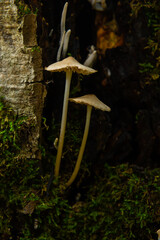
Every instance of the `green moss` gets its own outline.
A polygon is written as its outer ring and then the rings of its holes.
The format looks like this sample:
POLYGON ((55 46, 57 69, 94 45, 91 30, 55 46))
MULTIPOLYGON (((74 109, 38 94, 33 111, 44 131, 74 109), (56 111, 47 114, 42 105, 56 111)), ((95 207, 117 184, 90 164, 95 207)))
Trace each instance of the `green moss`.
POLYGON ((2 98, 0 100, 0 159, 7 158, 14 156, 17 151, 19 148, 18 144, 19 140, 18 133, 24 121, 24 117, 19 117, 19 118, 16 116, 15 115, 10 107, 6 106, 2 98))
POLYGON ((28 159, 26 160, 14 160, 12 167, 7 168, 0 180, 0 186, 1 190, 0 199, 1 203, 0 216, 0 224, 1 240, 6 239, 5 236, 23 240, 44 239, 54 239, 58 240, 69 239, 82 240, 94 239, 111 240, 115 239, 119 240, 138 239, 144 240, 148 239, 152 239, 160 221, 159 213, 160 195, 160 184, 159 169, 150 170, 146 169, 139 170, 136 166, 132 167, 126 164, 113 167, 105 165, 100 175, 95 176, 90 185, 88 184, 84 187, 85 195, 82 202, 71 201, 71 204, 68 200, 68 193, 61 190, 58 186, 56 181, 54 181, 48 197, 45 194, 49 178, 49 175, 45 173, 41 178, 37 161, 28 159))
POLYGON ((17 0, 15 2, 15 3, 17 6, 18 10, 18 14, 19 18, 21 18, 25 15, 27 14, 31 14, 32 12, 30 8, 23 2, 25 1, 17 0))
POLYGON ((31 52, 40 52, 40 47, 38 46, 34 46, 33 48, 32 46, 31 52))
MULTIPOLYGON (((0 131, 1 147, 0 170, 0 200, 1 204, 0 211, 0 239, 43 240, 53 239, 60 240, 66 239, 85 240, 109 240, 123 240, 133 239, 150 240, 155 239, 155 233, 159 226, 160 218, 159 214, 160 196, 160 184, 159 169, 143 169, 125 164, 112 167, 106 164, 101 170, 100 174, 95 176, 83 186, 83 192, 82 201, 76 202, 75 197, 70 192, 70 190, 63 190, 54 180, 48 196, 46 194, 47 187, 50 175, 51 163, 42 147, 45 166, 42 174, 39 161, 35 159, 22 159, 17 156, 20 146, 20 133, 23 128, 23 121, 14 115, 13 111, 9 107, 5 106, 4 101, 0 101, 0 131)), ((73 128, 70 121, 69 130, 70 136, 67 141, 73 148, 69 155, 75 150, 75 146, 79 146, 81 126, 77 123, 73 128)))
POLYGON ((149 32, 148 41, 145 47, 144 46, 145 52, 144 51, 145 57, 145 62, 140 64, 139 72, 140 72, 144 80, 144 84, 149 84, 153 83, 154 80, 158 80, 160 76, 160 57, 159 59, 160 51, 160 44, 159 40, 160 34, 160 23, 159 25, 160 19, 160 14, 159 16, 160 8, 160 3, 158 0, 150 1, 151 0, 146 1, 142 1, 132 0, 130 4, 131 8, 131 14, 132 18, 136 18, 139 14, 143 14, 143 16, 146 16, 146 21, 148 28, 149 32))
MULTIPOLYGON (((127 165, 122 165, 115 167, 111 167, 106 165, 102 175, 96 177, 94 183, 92 180, 92 186, 89 188, 84 201, 75 203, 71 207, 67 201, 65 193, 62 194, 60 190, 55 185, 50 194, 50 198, 42 198, 40 203, 36 208, 35 213, 39 223, 39 234, 36 235, 36 231, 31 234, 29 239, 33 239, 37 236, 37 239, 61 239, 75 239, 77 240, 100 239, 104 240, 109 239, 129 240, 127 239, 152 239, 156 230, 155 228, 158 224, 160 219, 157 210, 160 203, 159 197, 160 189, 159 169, 152 171, 146 170, 140 171, 127 165)), ((31 228, 32 221, 24 233, 30 230, 31 228)))
POLYGON ((3 239, 3 234, 7 235, 11 235, 13 217, 18 209, 22 207, 24 202, 27 200, 27 193, 33 191, 37 186, 37 182, 39 181, 38 162, 35 160, 30 160, 22 159, 18 156, 21 146, 22 138, 21 140, 22 134, 21 136, 24 127, 26 118, 16 116, 12 109, 6 105, 4 100, 1 97, 0 102, 0 190, 0 200, 1 204, 0 213, 0 232, 3 233, 1 239, 3 239))
POLYGON ((159 169, 151 171, 146 169, 142 171, 138 170, 135 166, 134 169, 126 164, 115 167, 106 166, 103 176, 99 176, 96 180, 98 184, 91 189, 89 193, 88 220, 87 219, 88 226, 92 226, 90 233, 88 233, 91 237, 95 234, 100 237, 99 239, 147 239, 152 239, 153 234, 156 230, 155 228, 160 219, 157 210, 160 202, 159 198, 160 194, 160 184, 159 169))
POLYGON ((23 0, 15 0, 15 4, 17 5, 18 12, 18 16, 20 19, 24 16, 28 14, 32 14, 30 13, 36 14, 38 13, 38 9, 37 8, 33 9, 32 6, 29 6, 26 4, 25 3, 23 0))

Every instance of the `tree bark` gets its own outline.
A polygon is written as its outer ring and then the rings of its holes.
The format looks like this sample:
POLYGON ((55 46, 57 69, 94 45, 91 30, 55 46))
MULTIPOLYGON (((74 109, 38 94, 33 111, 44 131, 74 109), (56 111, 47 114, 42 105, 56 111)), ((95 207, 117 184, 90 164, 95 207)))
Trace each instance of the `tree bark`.
POLYGON ((38 145, 40 137, 40 130, 42 113, 45 95, 46 95, 46 91, 45 87, 42 83, 43 78, 42 65, 42 52, 37 43, 37 35, 36 37, 37 24, 36 15, 32 14, 25 15, 19 21, 18 10, 13 0, 7 0, 0 2, 0 76, 0 96, 3 96, 5 100, 19 116, 24 116, 28 117, 26 121, 27 125, 23 146, 21 156, 28 158, 35 158, 39 157, 38 145))

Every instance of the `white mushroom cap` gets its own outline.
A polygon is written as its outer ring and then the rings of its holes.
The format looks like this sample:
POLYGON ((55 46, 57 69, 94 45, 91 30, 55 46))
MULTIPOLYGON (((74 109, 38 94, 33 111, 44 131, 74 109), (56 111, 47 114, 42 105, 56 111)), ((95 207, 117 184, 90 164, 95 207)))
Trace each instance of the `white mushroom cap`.
POLYGON ((75 72, 85 75, 87 75, 97 72, 97 71, 89 67, 83 65, 78 62, 77 60, 70 56, 66 58, 61 61, 56 62, 52 64, 45 68, 45 70, 53 72, 59 72, 63 71, 65 72, 69 70, 73 71, 71 72, 75 72))
POLYGON ((87 105, 89 105, 97 109, 99 109, 103 111, 109 111, 107 112, 111 111, 111 108, 106 105, 101 101, 93 94, 87 94, 89 95, 85 95, 80 97, 74 98, 70 98, 69 100, 76 103, 87 105))
POLYGON ((160 237, 160 228, 157 232, 158 236, 158 240, 160 237))

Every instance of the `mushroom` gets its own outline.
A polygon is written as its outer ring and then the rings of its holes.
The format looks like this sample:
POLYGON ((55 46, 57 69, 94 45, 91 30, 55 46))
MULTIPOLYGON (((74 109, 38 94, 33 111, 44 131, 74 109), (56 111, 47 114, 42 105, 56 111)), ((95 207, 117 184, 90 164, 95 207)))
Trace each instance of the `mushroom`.
POLYGON ((70 28, 65 34, 63 46, 62 57, 65 58, 68 48, 69 40, 71 32, 70 28))
POLYGON ((160 240, 160 229, 156 232, 158 235, 158 240, 160 240))
POLYGON ((63 104, 63 108, 61 124, 61 128, 60 132, 58 148, 57 153, 55 168, 55 176, 58 177, 59 173, 61 159, 63 147, 65 131, 67 118, 68 102, 70 87, 72 72, 76 72, 84 75, 88 75, 97 72, 97 71, 91 68, 85 66, 81 64, 75 59, 72 57, 68 57, 61 61, 54 63, 49 66, 45 68, 45 70, 53 72, 62 72, 62 71, 66 72, 66 80, 64 97, 63 104))
POLYGON ((61 39, 59 48, 57 54, 57 61, 61 60, 60 59, 62 50, 64 43, 65 36, 66 32, 64 31, 61 39))
POLYGON ((103 10, 107 9, 107 5, 105 0, 88 0, 91 4, 94 10, 95 9, 97 11, 105 11, 103 10))
POLYGON ((66 19, 67 10, 68 6, 68 2, 66 2, 63 9, 61 17, 61 35, 59 44, 59 48, 57 54, 57 61, 59 61, 61 57, 61 53, 62 55, 62 57, 65 58, 68 48, 69 41, 71 33, 71 32, 70 28, 66 33, 65 27, 66 19), (63 52, 62 50, 63 48, 63 52))
POLYGON ((63 9, 61 17, 61 36, 60 41, 62 37, 64 32, 65 32, 65 25, 67 12, 68 4, 68 2, 66 2, 63 9))
POLYGON ((73 172, 72 175, 69 180, 66 184, 66 187, 69 187, 75 179, 78 173, 82 159, 85 148, 86 143, 88 135, 89 128, 91 115, 92 107, 99 109, 103 111, 111 111, 110 107, 109 107, 102 102, 93 94, 90 94, 75 98, 70 98, 69 100, 76 103, 83 104, 87 105, 87 109, 86 120, 84 133, 80 149, 76 164, 73 172))
POLYGON ((97 57, 97 52, 95 49, 94 51, 89 54, 88 54, 87 58, 83 64, 86 66, 91 67, 93 66, 96 61, 97 57))

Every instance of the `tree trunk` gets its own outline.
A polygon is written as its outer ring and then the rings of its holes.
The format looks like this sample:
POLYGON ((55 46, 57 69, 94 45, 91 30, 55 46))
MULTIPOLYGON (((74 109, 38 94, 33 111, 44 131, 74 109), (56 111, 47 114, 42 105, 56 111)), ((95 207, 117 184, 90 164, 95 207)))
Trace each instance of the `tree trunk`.
POLYGON ((43 105, 46 92, 44 85, 42 83, 43 78, 42 67, 42 53, 40 47, 38 46, 36 37, 37 25, 36 15, 30 14, 24 16, 19 20, 18 9, 13 0, 0 1, 0 49, 0 96, 3 96, 5 100, 13 109, 18 115, 27 117, 27 127, 25 132, 24 143, 21 154, 22 155, 27 158, 35 158, 39 157, 38 145, 40 137, 40 129, 43 105))

